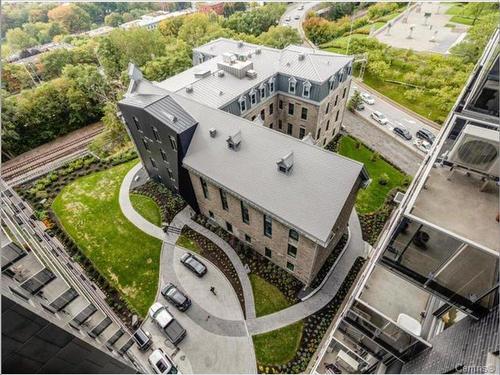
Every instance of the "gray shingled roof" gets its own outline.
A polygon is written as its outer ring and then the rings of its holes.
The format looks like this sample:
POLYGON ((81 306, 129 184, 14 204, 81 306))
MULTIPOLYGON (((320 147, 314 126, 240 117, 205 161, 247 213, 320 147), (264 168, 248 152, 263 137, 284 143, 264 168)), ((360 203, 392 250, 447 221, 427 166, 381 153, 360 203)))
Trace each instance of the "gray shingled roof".
POLYGON ((196 124, 196 120, 187 113, 171 96, 166 96, 161 99, 154 102, 147 106, 145 110, 160 121, 166 124, 172 129, 179 133, 184 131, 196 124))
POLYGON ((266 212, 324 245, 355 183, 363 168, 362 164, 323 149, 225 112, 204 105, 172 93, 173 98, 194 118, 198 121, 198 125, 183 163, 186 168, 191 169, 266 212), (276 162, 293 150, 294 165, 290 174, 279 173, 276 162), (242 142, 237 152, 228 148, 226 138, 237 130, 241 131, 242 142), (209 129, 214 128, 218 131, 215 138, 210 137, 209 129))
POLYGON ((217 56, 156 84, 161 88, 195 100, 214 108, 222 107, 261 83, 266 81, 274 75, 279 73, 319 83, 327 81, 330 77, 349 63, 353 57, 296 46, 289 46, 282 50, 242 42, 241 48, 238 41, 221 38, 195 49, 200 52, 217 56), (239 54, 251 53, 250 59, 253 63, 253 68, 257 73, 257 78, 251 79, 247 77, 240 79, 227 73, 222 77, 217 76, 218 67, 217 63, 222 61, 222 54, 227 52, 239 54), (210 70, 211 74, 204 78, 195 77, 195 73, 201 70, 210 70), (186 92, 187 85, 192 87, 192 92, 186 92), (299 60, 300 53, 305 55, 304 60, 299 60), (261 50, 259 54, 255 53, 257 49, 261 50))

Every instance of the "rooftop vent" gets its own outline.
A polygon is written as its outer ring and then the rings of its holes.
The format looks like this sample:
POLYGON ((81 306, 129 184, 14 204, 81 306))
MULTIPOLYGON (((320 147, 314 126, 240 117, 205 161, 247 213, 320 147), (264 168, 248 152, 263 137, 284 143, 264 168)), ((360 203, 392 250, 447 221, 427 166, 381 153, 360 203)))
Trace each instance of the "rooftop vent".
POLYGON ((221 78, 224 77, 225 74, 223 70, 219 70, 217 74, 219 78, 220 76, 221 78))
POLYGON ((291 62, 289 60, 286 64, 287 67, 290 67, 291 66, 291 62))
POLYGON ((257 72, 255 70, 251 69, 246 72, 247 77, 250 77, 248 78, 253 79, 257 77, 257 72))
POLYGON ((185 91, 188 93, 192 93, 193 91, 193 87, 192 85, 188 85, 187 87, 186 85, 185 91))
POLYGON ((172 122, 176 122, 177 121, 177 117, 174 115, 167 112, 163 111, 163 113, 167 118, 168 120, 172 122))
POLYGON ((241 142, 241 130, 238 130, 238 131, 229 136, 226 140, 229 149, 236 151, 239 149, 241 142))
POLYGON ((224 95, 224 93, 221 89, 220 91, 219 89, 218 94, 220 96, 224 95))
POLYGON ((223 60, 225 63, 232 64, 237 60, 236 56, 233 53, 227 52, 223 54, 223 60))
POLYGON ((209 132, 211 138, 215 138, 217 133, 217 130, 215 128, 211 128, 210 127, 209 132))
POLYGON ((291 151, 282 158, 277 161, 278 171, 285 174, 289 174, 291 171, 293 167, 294 162, 294 158, 293 151, 291 151))
POLYGON ((298 56, 298 59, 299 61, 303 61, 305 59, 305 55, 304 53, 300 53, 298 56))
POLYGON ((203 69, 205 70, 199 70, 194 73, 195 78, 204 78, 210 75, 211 73, 211 71, 207 69, 203 69))

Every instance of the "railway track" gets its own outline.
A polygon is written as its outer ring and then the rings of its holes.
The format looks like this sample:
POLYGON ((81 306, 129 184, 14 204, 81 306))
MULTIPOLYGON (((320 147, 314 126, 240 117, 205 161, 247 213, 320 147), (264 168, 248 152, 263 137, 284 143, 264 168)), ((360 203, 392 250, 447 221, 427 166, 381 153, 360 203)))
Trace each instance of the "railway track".
POLYGON ((39 155, 32 156, 18 163, 2 168, 2 178, 6 181, 11 181, 40 168, 47 166, 57 161, 66 159, 72 155, 78 154, 82 155, 93 138, 102 132, 102 128, 100 128, 88 133, 81 137, 72 140, 58 147, 57 150, 51 150, 39 155))

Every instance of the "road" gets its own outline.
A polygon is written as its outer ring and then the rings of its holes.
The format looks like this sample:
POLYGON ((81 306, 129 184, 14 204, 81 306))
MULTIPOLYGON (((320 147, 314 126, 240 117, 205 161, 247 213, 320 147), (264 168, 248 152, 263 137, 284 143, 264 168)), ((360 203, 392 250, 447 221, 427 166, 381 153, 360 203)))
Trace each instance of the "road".
POLYGON ((418 118, 411 116, 406 112, 390 103, 381 96, 376 94, 377 92, 365 86, 361 87, 358 83, 353 81, 351 84, 351 88, 349 94, 350 98, 354 93, 356 89, 363 93, 368 93, 374 98, 375 102, 372 106, 364 103, 366 109, 357 112, 356 114, 374 125, 379 127, 388 135, 398 140, 400 143, 423 156, 424 154, 422 151, 418 150, 414 144, 416 137, 416 132, 421 129, 424 128, 430 131, 436 136, 438 132, 437 128, 432 127, 418 118), (371 118, 371 114, 375 111, 380 111, 388 118, 389 124, 383 126, 379 124, 371 118), (404 127, 412 134, 412 139, 409 141, 395 134, 393 131, 393 126, 404 127))
POLYGON ((315 46, 311 45, 305 38, 304 32, 301 26, 304 20, 307 13, 314 7, 321 2, 307 2, 305 3, 296 3, 290 4, 280 20, 280 25, 285 26, 289 26, 293 28, 297 29, 300 35, 304 41, 303 45, 307 47, 311 47, 315 48, 315 46), (298 8, 303 7, 303 10, 298 8))

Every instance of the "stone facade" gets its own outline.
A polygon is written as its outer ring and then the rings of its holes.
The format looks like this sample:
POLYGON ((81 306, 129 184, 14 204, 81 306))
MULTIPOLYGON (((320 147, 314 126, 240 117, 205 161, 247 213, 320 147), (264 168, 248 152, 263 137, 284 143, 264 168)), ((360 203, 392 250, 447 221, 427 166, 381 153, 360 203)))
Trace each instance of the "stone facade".
POLYGON ((265 126, 300 139, 310 133, 319 146, 324 146, 331 141, 339 131, 342 121, 348 97, 351 80, 350 78, 340 84, 336 89, 332 90, 329 94, 319 105, 309 100, 279 92, 259 103, 245 113, 241 116, 249 120, 258 122, 265 126), (289 114, 289 104, 293 104, 293 115, 289 114), (303 119, 303 108, 307 110, 303 119))
POLYGON ((242 200, 214 183, 204 176, 200 176, 190 171, 189 173, 201 214, 214 220, 220 226, 228 231, 260 253, 307 285, 311 283, 325 261, 345 231, 348 223, 350 212, 352 211, 359 183, 354 186, 351 194, 345 205, 333 229, 334 235, 328 246, 324 248, 298 230, 299 234, 298 242, 289 237, 291 228, 277 218, 272 217, 272 235, 269 237, 264 234, 264 212, 250 203, 243 201, 248 211, 248 223, 243 222, 242 207, 242 200), (289 253, 289 243, 297 249, 295 257, 289 253), (226 197, 227 209, 223 208, 221 189, 226 197), (205 196, 202 185, 202 178, 206 185, 208 199, 205 196))

